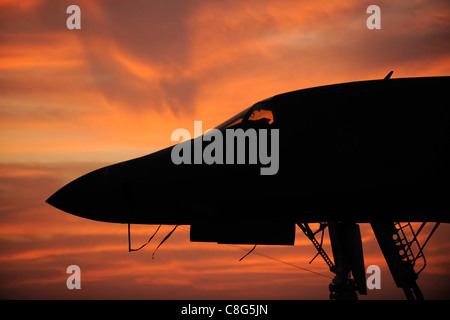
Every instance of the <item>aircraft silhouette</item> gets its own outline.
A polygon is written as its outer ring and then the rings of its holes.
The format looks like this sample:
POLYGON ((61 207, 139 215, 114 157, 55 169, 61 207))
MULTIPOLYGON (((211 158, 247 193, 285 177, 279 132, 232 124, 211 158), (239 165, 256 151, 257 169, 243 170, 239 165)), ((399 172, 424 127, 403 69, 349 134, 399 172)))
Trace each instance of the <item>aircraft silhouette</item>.
MULTIPOLYGON (((397 286, 403 289, 408 299, 424 299, 415 279, 422 270, 415 271, 416 262, 421 258, 425 267, 423 248, 441 222, 450 223, 449 212, 450 109, 447 102, 450 77, 431 77, 391 79, 392 72, 384 79, 329 85, 284 93, 257 103, 216 128, 221 132, 230 129, 279 129, 279 168, 275 174, 262 175, 260 169, 265 166, 260 163, 229 164, 225 163, 195 164, 193 153, 191 164, 174 164, 172 157, 173 146, 142 157, 101 168, 76 179, 59 190, 46 201, 54 207, 77 216, 100 221, 129 224, 145 224, 190 225, 190 240, 234 244, 294 245, 296 225, 305 233, 335 275, 330 288, 330 299, 353 299, 367 293, 364 262, 359 223, 370 223, 397 286), (334 261, 329 257, 315 236, 329 230, 334 261), (424 244, 420 244, 417 237, 427 222, 435 224, 424 244), (414 231, 410 222, 422 222, 418 230, 414 231), (319 229, 313 232, 309 223, 320 223, 319 229)), ((211 143, 199 137, 183 143, 193 145, 199 142, 203 149, 211 143)), ((249 144, 245 149, 249 158, 249 144)), ((269 145, 269 151, 276 151, 269 145)))

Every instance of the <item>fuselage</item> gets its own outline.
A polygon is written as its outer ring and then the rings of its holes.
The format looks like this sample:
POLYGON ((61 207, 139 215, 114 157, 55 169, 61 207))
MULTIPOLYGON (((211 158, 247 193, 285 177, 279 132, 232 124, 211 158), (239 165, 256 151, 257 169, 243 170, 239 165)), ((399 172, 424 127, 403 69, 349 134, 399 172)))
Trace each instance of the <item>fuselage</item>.
POLYGON ((260 132, 265 129, 268 135, 276 129, 278 135, 277 150, 268 142, 266 155, 276 151, 278 164, 267 174, 261 174, 261 169, 268 167, 267 163, 249 161, 253 149, 260 154, 261 144, 255 150, 248 139, 243 149, 234 148, 235 163, 205 163, 204 159, 199 163, 194 160, 194 144, 199 143, 202 150, 213 143, 202 136, 184 144, 192 147, 192 161, 188 163, 173 163, 173 146, 143 157, 111 165, 86 174, 65 186, 46 201, 52 205, 71 214, 95 220, 117 223, 211 225, 226 227, 232 225, 256 225, 260 228, 293 225, 297 222, 319 222, 333 219, 357 222, 370 222, 376 220, 401 221, 434 221, 449 222, 448 188, 450 148, 450 110, 447 99, 450 85, 450 77, 428 77, 364 81, 318 87, 281 94, 257 103, 232 121, 227 122, 216 129, 223 133, 223 160, 231 153, 226 148, 226 130, 254 130, 261 142, 260 132), (239 152, 246 152, 244 159, 248 162, 238 164, 239 152))

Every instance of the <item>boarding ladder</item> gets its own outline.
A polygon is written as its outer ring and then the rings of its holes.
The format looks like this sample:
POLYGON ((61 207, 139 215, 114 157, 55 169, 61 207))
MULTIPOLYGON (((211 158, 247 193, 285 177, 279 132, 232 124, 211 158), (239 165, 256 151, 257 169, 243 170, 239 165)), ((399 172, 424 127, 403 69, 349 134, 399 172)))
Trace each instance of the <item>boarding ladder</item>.
POLYGON ((407 298, 411 300, 422 300, 423 296, 416 282, 419 274, 426 267, 426 259, 423 250, 428 241, 439 225, 439 222, 436 223, 428 236, 422 245, 418 242, 418 236, 426 225, 426 221, 421 224, 417 231, 414 231, 413 227, 410 222, 401 223, 399 222, 371 222, 372 228, 397 286, 403 289, 407 298), (422 260, 422 266, 417 272, 415 269, 418 260, 422 260))

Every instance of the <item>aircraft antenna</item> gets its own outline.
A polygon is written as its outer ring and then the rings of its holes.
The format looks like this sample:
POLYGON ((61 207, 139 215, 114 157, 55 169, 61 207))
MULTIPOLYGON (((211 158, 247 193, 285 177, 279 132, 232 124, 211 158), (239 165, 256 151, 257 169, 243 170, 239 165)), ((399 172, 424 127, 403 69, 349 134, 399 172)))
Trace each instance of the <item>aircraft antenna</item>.
POLYGON ((391 78, 392 75, 394 71, 390 71, 386 76, 384 79, 386 80, 391 78))

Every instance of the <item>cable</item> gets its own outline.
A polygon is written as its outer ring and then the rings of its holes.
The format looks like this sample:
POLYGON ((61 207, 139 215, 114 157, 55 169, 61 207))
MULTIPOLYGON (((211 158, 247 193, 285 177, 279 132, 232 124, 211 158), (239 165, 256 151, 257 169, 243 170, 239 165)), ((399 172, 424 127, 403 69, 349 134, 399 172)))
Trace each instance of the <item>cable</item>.
MULTIPOLYGON (((333 279, 333 278, 324 274, 316 272, 312 270, 305 268, 299 266, 282 260, 278 259, 262 253, 254 251, 253 254, 254 254, 279 262, 305 271, 331 279, 333 279)), ((227 245, 237 248, 241 250, 247 251, 247 249, 238 245, 230 244, 227 245)))
MULTIPOLYGON (((270 259, 277 262, 285 264, 292 267, 318 275, 329 279, 333 280, 333 278, 324 274, 305 268, 299 266, 279 259, 270 256, 259 252, 254 251, 254 250, 256 246, 251 250, 243 257, 245 257, 252 252, 254 253, 252 254, 256 254, 265 258, 270 259)), ((249 250, 248 249, 236 244, 226 244, 228 245, 241 250, 245 251, 249 250)), ((182 226, 178 226, 182 229, 186 231, 190 231, 188 227, 182 226)), ((240 261, 243 259, 241 257, 240 261)))
POLYGON ((159 248, 173 233, 177 228, 180 225, 176 225, 169 234, 166 235, 166 236, 160 243, 154 251, 152 255, 152 259, 154 259, 154 256, 156 252, 159 248))
POLYGON ((161 226, 160 224, 159 226, 154 233, 149 239, 149 240, 138 248, 136 249, 132 249, 131 246, 131 242, 130 227, 130 223, 128 223, 128 236, 129 252, 135 251, 139 251, 140 250, 148 244, 153 238, 159 230, 161 226))
POLYGON ((251 253, 254 251, 257 245, 255 244, 253 248, 241 258, 238 260, 241 261, 251 253))

